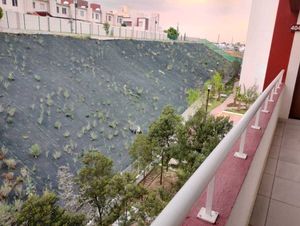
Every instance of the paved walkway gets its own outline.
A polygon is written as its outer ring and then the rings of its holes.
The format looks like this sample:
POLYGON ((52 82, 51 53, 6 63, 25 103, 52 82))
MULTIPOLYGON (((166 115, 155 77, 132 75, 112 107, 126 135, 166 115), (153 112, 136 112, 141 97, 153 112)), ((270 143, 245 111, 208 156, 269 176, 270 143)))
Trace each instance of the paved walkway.
POLYGON ((300 120, 289 120, 285 122, 279 122, 276 129, 269 155, 262 179, 252 214, 249 226, 300 226, 300 120))
MULTIPOLYGON (((232 93, 224 102, 215 108, 210 112, 211 115, 218 116, 229 117, 230 119, 230 121, 232 121, 234 125, 237 124, 242 117, 244 115, 240 114, 226 111, 227 106, 228 104, 233 102, 234 98, 234 96, 232 93)), ((182 115, 182 116, 185 122, 186 121, 190 118, 201 108, 202 104, 202 103, 201 99, 199 99, 189 107, 186 110, 182 115)))

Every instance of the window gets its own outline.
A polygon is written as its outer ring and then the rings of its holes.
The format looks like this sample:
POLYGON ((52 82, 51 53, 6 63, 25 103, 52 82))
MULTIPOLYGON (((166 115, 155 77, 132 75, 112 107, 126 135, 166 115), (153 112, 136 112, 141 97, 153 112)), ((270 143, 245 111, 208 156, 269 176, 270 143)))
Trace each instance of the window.
POLYGON ((16 0, 12 0, 12 5, 16 7, 18 6, 18 1, 16 0))
POLYGON ((66 8, 62 8, 62 14, 67 14, 67 9, 66 8))
POLYGON ((35 10, 35 2, 33 2, 33 7, 35 10))
POLYGON ((108 16, 108 21, 111 21, 112 20, 111 16, 108 16))
POLYGON ((60 10, 58 6, 56 8, 57 13, 59 14, 60 12, 60 10))
POLYGON ((84 11, 82 9, 80 12, 80 16, 83 17, 84 17, 84 11))
POLYGON ((2 0, 2 4, 5 5, 7 4, 6 0, 2 0))
POLYGON ((45 6, 42 2, 40 5, 40 10, 45 10, 45 6))
POLYGON ((99 20, 99 14, 97 13, 94 15, 96 16, 96 20, 99 20))

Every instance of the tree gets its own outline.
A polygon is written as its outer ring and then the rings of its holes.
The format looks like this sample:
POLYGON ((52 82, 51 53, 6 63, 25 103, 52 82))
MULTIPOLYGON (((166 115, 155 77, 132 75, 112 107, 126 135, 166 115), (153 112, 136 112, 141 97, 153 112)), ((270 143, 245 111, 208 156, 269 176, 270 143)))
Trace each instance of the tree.
POLYGON ((189 106, 191 105, 200 98, 201 95, 200 90, 196 89, 188 89, 187 92, 187 101, 189 106))
POLYGON ((109 159, 96 150, 91 150, 84 155, 82 160, 83 166, 80 170, 78 177, 78 183, 83 193, 81 198, 81 202, 87 201, 93 206, 97 208, 99 216, 99 224, 104 226, 104 214, 110 210, 110 206, 113 200, 110 187, 111 179, 113 176, 113 162, 109 159))
MULTIPOLYGON (((134 142, 131 146, 129 153, 133 160, 136 162, 135 167, 145 169, 146 166, 150 164, 151 163, 153 159, 152 157, 153 145, 150 140, 148 136, 144 134, 138 134, 134 142)), ((144 171, 144 177, 145 175, 145 170, 144 171)))
POLYGON ((178 150, 177 157, 179 161, 179 168, 180 168, 178 177, 181 184, 182 185, 185 181, 199 166, 223 138, 227 132, 231 129, 232 125, 227 118, 221 117, 216 117, 209 115, 205 118, 206 114, 204 110, 200 109, 184 126, 177 130, 178 145, 177 152, 178 150))
POLYGON ((103 27, 106 33, 106 35, 109 35, 110 25, 108 22, 105 22, 103 25, 103 27))
POLYGON ((133 205, 139 200, 146 194, 146 189, 135 183, 135 178, 132 174, 128 173, 120 173, 115 175, 112 179, 110 183, 110 187, 112 192, 112 197, 118 197, 118 200, 112 208, 110 213, 111 217, 111 223, 118 218, 119 223, 123 225, 129 225, 134 220, 133 215, 134 215, 133 211, 134 209, 133 205))
POLYGON ((2 19, 3 15, 3 10, 0 6, 0 21, 2 19))
POLYGON ((220 97, 221 93, 224 89, 224 85, 222 81, 222 77, 220 73, 218 72, 216 72, 213 76, 211 81, 213 88, 217 94, 217 100, 220 100, 220 97))
POLYGON ((233 73, 233 77, 237 77, 240 73, 241 69, 241 63, 237 60, 236 60, 232 63, 233 73))
POLYGON ((177 40, 179 36, 179 33, 175 28, 171 27, 169 29, 164 32, 167 33, 167 37, 172 40, 177 40))
POLYGON ((20 211, 17 215, 17 221, 19 225, 27 225, 32 226, 36 225, 63 226, 78 226, 85 225, 84 223, 85 219, 84 215, 75 214, 67 212, 62 208, 57 205, 58 200, 57 196, 53 193, 47 191, 41 196, 33 195, 29 197, 23 205, 20 211))
POLYGON ((148 191, 141 200, 137 203, 136 208, 137 206, 137 210, 133 215, 134 221, 140 225, 150 225, 151 223, 159 214, 163 209, 166 206, 167 202, 164 202, 161 198, 158 191, 148 191))
POLYGON ((166 106, 163 110, 159 118, 150 125, 149 130, 149 140, 155 144, 155 148, 154 150, 159 157, 160 155, 161 161, 160 184, 162 184, 163 170, 165 163, 168 167, 168 163, 172 155, 171 151, 173 150, 172 146, 174 143, 174 137, 177 127, 181 126, 182 119, 175 111, 171 106, 166 106))

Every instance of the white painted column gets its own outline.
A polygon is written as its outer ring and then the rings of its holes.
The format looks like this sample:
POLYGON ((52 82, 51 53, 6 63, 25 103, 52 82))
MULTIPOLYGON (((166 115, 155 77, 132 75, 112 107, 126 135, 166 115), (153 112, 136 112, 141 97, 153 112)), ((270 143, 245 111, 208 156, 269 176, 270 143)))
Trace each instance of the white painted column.
POLYGON ((269 58, 269 57, 277 13, 278 10, 279 0, 253 0, 248 30, 245 53, 243 61, 240 81, 240 85, 248 88, 254 85, 258 86, 258 92, 262 92, 269 58))

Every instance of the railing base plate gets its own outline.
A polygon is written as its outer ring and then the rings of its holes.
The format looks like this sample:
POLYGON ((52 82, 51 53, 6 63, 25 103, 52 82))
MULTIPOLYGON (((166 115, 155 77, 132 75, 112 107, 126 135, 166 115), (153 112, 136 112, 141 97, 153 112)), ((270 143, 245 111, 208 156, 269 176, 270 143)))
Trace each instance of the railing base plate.
POLYGON ((256 130, 260 130, 262 128, 259 126, 252 125, 251 128, 256 130))
POLYGON ((269 113, 269 111, 267 110, 262 110, 263 113, 269 113))
POLYGON ((215 211, 211 211, 211 215, 207 214, 206 212, 206 208, 202 207, 200 210, 200 211, 197 216, 200 219, 207 222, 214 224, 216 221, 218 217, 219 213, 215 211))
POLYGON ((274 100, 267 100, 270 102, 274 102, 274 100))
POLYGON ((235 152, 234 157, 242 159, 246 160, 245 159, 247 158, 247 154, 238 152, 235 152))

